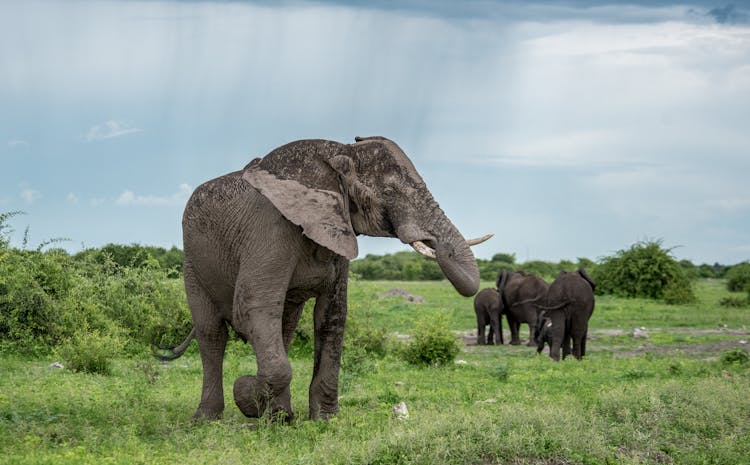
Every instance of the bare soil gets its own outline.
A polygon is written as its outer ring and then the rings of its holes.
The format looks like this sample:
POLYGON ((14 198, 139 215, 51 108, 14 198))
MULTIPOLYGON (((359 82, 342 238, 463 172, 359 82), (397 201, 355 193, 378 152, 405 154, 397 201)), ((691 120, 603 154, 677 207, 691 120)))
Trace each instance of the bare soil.
MULTIPOLYGON (((594 342, 587 344, 587 352, 597 352, 604 351, 613 352, 615 357, 624 358, 633 357, 649 353, 657 353, 661 354, 673 352, 681 352, 685 354, 710 358, 718 357, 725 350, 740 348, 750 350, 750 331, 746 330, 714 329, 670 329, 648 328, 649 334, 666 333, 692 335, 719 335, 736 336, 733 339, 706 343, 664 344, 655 344, 647 339, 633 339, 641 343, 634 348, 631 344, 627 346, 600 343, 596 341, 606 337, 632 335, 632 330, 614 329, 599 329, 591 331, 588 339, 594 342)), ((465 346, 476 346, 476 330, 459 332, 465 346)), ((527 339, 522 339, 521 347, 525 346, 527 339)))

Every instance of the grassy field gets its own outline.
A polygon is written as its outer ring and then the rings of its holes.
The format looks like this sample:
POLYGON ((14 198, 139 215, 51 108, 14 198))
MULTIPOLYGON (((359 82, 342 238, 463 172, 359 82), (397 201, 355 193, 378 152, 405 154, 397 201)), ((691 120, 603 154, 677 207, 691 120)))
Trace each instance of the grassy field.
MULTIPOLYGON (((414 368, 392 355, 362 360, 341 375, 341 415, 329 422, 306 421, 308 385, 313 367, 310 356, 294 357, 292 395, 297 418, 290 426, 243 418, 232 402, 232 383, 237 376, 254 372, 256 365, 248 347, 232 341, 225 360, 226 416, 219 422, 191 422, 200 393, 201 367, 194 345, 185 357, 162 366, 145 353, 141 357, 117 360, 111 376, 80 374, 49 366, 56 357, 28 358, 11 354, 0 354, 0 463, 6 464, 306 464, 507 464, 635 464, 639 463, 716 464, 750 463, 750 364, 728 360, 727 350, 746 350, 750 334, 750 308, 721 308, 718 299, 729 295, 721 281, 697 282, 698 304, 671 307, 655 301, 598 297, 592 321, 586 360, 555 363, 526 346, 464 346, 457 358, 464 362, 441 368, 414 368), (392 417, 392 407, 402 400, 408 405, 410 417, 404 421, 392 417), (644 326, 649 333, 648 339, 633 339, 632 328, 644 326)), ((354 282, 350 284, 350 318, 360 324, 389 328, 392 333, 409 334, 424 317, 441 313, 467 342, 475 325, 472 300, 458 296, 446 282, 354 282), (424 297, 425 303, 407 303, 399 297, 380 299, 378 295, 396 287, 424 297)))

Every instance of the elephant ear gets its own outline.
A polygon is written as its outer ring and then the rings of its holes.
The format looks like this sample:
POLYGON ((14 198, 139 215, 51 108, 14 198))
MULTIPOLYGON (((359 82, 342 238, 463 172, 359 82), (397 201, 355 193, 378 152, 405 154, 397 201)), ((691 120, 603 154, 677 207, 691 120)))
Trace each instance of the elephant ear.
POLYGON ((349 214, 348 195, 342 182, 338 184, 343 192, 308 187, 293 179, 282 179, 267 171, 259 168, 258 164, 251 163, 244 171, 243 178, 269 200, 287 220, 301 227, 304 235, 316 243, 350 260, 358 256, 358 247, 355 233, 352 227, 349 214))

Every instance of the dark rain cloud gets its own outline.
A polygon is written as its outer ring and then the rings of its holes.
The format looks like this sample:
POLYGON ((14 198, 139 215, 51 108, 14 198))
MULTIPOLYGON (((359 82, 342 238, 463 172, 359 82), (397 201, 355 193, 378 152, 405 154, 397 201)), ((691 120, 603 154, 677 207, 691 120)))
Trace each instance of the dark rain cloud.
POLYGON ((734 24, 750 22, 750 15, 745 11, 738 8, 733 4, 729 4, 725 6, 714 8, 707 12, 707 16, 712 17, 717 23, 724 24, 734 24))

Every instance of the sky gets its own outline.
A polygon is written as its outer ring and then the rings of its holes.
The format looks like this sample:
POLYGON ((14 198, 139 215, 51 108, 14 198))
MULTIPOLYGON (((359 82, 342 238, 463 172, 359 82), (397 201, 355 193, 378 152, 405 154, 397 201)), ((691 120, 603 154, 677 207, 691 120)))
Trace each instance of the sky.
MULTIPOLYGON (((397 142, 410 157, 443 209, 467 238, 494 232, 493 239, 474 248, 477 257, 489 259, 496 253, 515 253, 517 261, 599 259, 643 240, 662 240, 677 258, 702 263, 734 264, 750 258, 750 2, 574 1, 501 2, 492 0, 378 1, 23 1, 0 2, 0 212, 25 211, 11 220, 13 245, 20 246, 27 226, 29 248, 58 237, 69 240, 55 244, 73 252, 110 243, 137 243, 167 247, 182 245, 181 214, 191 191, 203 182, 244 166, 248 161, 292 140, 319 138, 351 143, 355 136, 383 135, 397 142)), ((359 237, 360 257, 410 249, 396 239, 359 237)))

